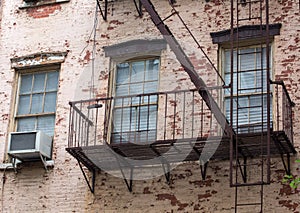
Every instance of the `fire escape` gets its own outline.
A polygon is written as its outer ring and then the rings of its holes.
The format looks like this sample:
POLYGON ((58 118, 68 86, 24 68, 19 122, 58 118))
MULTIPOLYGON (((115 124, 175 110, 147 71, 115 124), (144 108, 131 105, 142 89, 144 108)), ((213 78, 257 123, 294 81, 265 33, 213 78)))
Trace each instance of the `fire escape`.
MULTIPOLYGON (((169 91, 131 96, 111 97, 70 102, 69 144, 67 150, 72 156, 76 158, 91 191, 94 192, 96 175, 97 171, 119 170, 129 190, 132 191, 134 169, 147 165, 160 165, 169 183, 172 164, 184 161, 199 161, 202 179, 205 179, 208 160, 203 158, 203 153, 211 155, 210 159, 230 160, 230 186, 235 187, 235 211, 251 207, 259 212, 263 212, 263 193, 264 185, 270 184, 270 160, 272 156, 281 156, 286 173, 290 173, 290 155, 296 153, 293 145, 292 112, 293 104, 283 82, 271 81, 270 70, 270 51, 268 9, 268 0, 242 1, 231 1, 231 78, 228 86, 219 74, 222 84, 217 87, 208 87, 199 75, 188 57, 166 24, 167 19, 177 16, 202 53, 217 73, 219 73, 205 53, 196 39, 174 6, 175 1, 169 1, 172 11, 170 15, 163 19, 159 15, 150 0, 133 0, 139 15, 142 16, 142 7, 148 12, 154 24, 160 32, 194 85, 196 89, 177 91, 169 91), (158 131, 156 140, 138 143, 138 139, 133 143, 126 141, 119 143, 109 143, 110 136, 113 104, 117 101, 123 104, 128 100, 135 101, 140 107, 144 99, 150 101, 154 96, 158 101, 158 131), (250 53, 241 51, 240 40, 240 30, 242 26, 250 23, 255 22, 260 34, 260 47, 255 50, 256 54, 260 55, 261 67, 251 71, 257 72, 262 76, 260 86, 250 89, 258 91, 257 96, 259 100, 257 105, 244 106, 241 96, 246 89, 240 87, 239 81, 246 71, 240 68, 238 58, 250 53), (239 117, 245 109, 250 110, 257 110, 261 113, 260 120, 253 126, 241 125, 239 117), (230 114, 227 120, 217 100, 225 90, 230 91, 230 114), (257 189, 257 197, 253 200, 242 201, 242 193, 250 187, 252 191, 257 189), (248 171, 253 169, 257 171, 255 176, 248 175, 248 171), (176 135, 176 126, 180 126, 183 132, 176 135), (217 123, 216 127, 207 129, 207 124, 217 123), (92 174, 90 179, 83 166, 87 168, 92 174), (175 115, 180 116, 180 120, 175 119, 175 115), (264 63, 267 67, 262 67, 264 63)), ((108 0, 101 1, 97 1, 103 20, 107 20, 108 0)), ((141 132, 137 131, 135 140, 141 132)), ((147 132, 145 137, 149 137, 147 132)))

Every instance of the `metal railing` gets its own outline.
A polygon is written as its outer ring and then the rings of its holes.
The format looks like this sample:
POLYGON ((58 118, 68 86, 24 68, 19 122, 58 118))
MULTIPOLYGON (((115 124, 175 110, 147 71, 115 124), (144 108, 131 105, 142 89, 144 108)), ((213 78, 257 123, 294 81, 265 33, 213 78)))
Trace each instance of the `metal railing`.
MULTIPOLYGON (((159 141, 168 141, 180 139, 204 139, 211 136, 222 136, 223 131, 211 111, 206 105, 196 89, 188 90, 162 92, 118 97, 113 97, 85 100, 70 102, 69 138, 68 147, 75 147, 100 145, 104 143, 151 143, 159 141)), ((284 131, 289 139, 293 144, 293 113, 292 108, 294 104, 291 99, 283 82, 276 81, 272 81, 273 88, 272 93, 271 125, 272 131, 284 131)), ((210 92, 217 103, 223 106, 224 92, 219 88, 210 89, 210 92)), ((265 132, 265 128, 259 127, 255 128, 265 132)), ((248 129, 253 126, 249 125, 248 129)))
MULTIPOLYGON (((100 145, 104 143, 151 143, 157 141, 175 140, 180 139, 204 138, 221 135, 222 131, 220 126, 210 110, 196 89, 189 90, 173 91, 115 97, 103 98, 86 100, 70 102, 69 140, 68 143, 69 147, 91 146, 100 145)), ((221 103, 222 87, 210 89, 209 90, 215 100, 221 103)))
POLYGON ((273 106, 274 104, 273 111, 274 115, 273 126, 273 131, 284 131, 286 134, 291 143, 293 144, 293 108, 295 105, 293 101, 291 99, 288 92, 286 87, 283 81, 271 81, 271 84, 274 86, 273 91, 273 106))

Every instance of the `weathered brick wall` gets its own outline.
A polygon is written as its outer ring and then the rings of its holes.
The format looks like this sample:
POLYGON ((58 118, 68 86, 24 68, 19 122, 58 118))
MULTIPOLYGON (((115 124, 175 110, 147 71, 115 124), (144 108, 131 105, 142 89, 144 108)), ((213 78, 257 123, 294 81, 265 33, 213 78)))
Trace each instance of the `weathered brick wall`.
MULTIPOLYGON (((4 160, 8 133, 13 113, 11 104, 14 100, 15 72, 11 67, 11 58, 42 52, 57 51, 68 53, 61 69, 57 105, 57 110, 53 157, 56 165, 47 172, 38 164, 24 164, 16 175, 11 169, 5 172, 6 182, 1 187, 1 207, 4 212, 165 212, 176 212, 181 210, 185 212, 233 212, 234 200, 234 188, 229 188, 229 162, 213 162, 209 165, 207 180, 202 181, 199 166, 195 163, 185 163, 172 171, 170 186, 165 183, 164 176, 145 181, 134 181, 133 193, 128 192, 123 180, 103 173, 97 175, 95 196, 90 193, 76 161, 65 150, 67 144, 69 101, 89 98, 88 84, 91 80, 93 40, 89 36, 93 27, 96 2, 85 0, 72 0, 68 3, 43 6, 27 9, 18 9, 23 0, 11 1, 6 0, 1 3, 3 10, 1 23, 0 64, 0 158, 4 160)), ((270 1, 270 23, 282 23, 281 35, 274 37, 274 62, 275 78, 284 80, 295 103, 294 128, 295 144, 299 151, 299 116, 300 92, 298 88, 300 79, 299 38, 299 3, 293 0, 270 1)), ((141 19, 137 15, 132 1, 121 0, 110 3, 108 21, 102 21, 99 13, 99 22, 97 30, 96 53, 95 57, 97 98, 105 96, 107 91, 107 81, 110 69, 109 59, 105 58, 102 47, 136 39, 154 39, 162 38, 146 13, 141 19)), ((212 44, 209 33, 230 28, 230 1, 212 0, 208 3, 203 0, 179 0, 176 7, 202 45, 214 64, 217 64, 218 46, 212 44)), ((281 183, 284 172, 280 159, 273 159, 272 164, 272 184, 265 187, 265 212, 299 212, 299 191, 294 191, 281 183)), ((178 63, 173 53, 168 49, 161 54, 160 90, 193 88, 190 80, 178 63)), ((191 41, 177 19, 173 17, 166 22, 177 36, 198 70, 209 85, 216 85, 216 77, 196 46, 191 45, 191 41)), ((169 14, 171 10, 166 0, 154 0, 160 14, 169 14)), ((251 198, 255 191, 247 190, 246 196, 251 198)), ((297 174, 297 165, 292 163, 293 172, 297 174)), ((0 177, 4 175, 4 171, 0 171, 0 177)))

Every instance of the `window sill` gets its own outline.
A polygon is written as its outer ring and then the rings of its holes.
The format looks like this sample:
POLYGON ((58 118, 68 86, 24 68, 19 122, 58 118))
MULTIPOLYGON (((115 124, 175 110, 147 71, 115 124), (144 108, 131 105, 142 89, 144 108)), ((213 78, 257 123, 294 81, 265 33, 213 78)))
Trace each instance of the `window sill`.
POLYGON ((24 9, 36 7, 47 5, 62 3, 66 3, 70 1, 71 0, 36 0, 38 1, 28 2, 23 1, 23 5, 19 6, 19 9, 24 9))

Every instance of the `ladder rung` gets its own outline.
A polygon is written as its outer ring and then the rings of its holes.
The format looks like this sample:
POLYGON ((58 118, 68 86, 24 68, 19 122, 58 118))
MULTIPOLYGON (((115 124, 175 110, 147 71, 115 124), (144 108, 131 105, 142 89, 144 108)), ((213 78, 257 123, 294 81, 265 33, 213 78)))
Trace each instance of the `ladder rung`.
POLYGON ((236 187, 252 186, 258 186, 270 184, 268 182, 260 181, 259 182, 247 183, 236 183, 231 186, 236 187))
POLYGON ((238 22, 245 21, 249 21, 255 19, 259 19, 263 18, 258 16, 256 17, 252 17, 239 19, 237 20, 238 22))
POLYGON ((254 87, 252 88, 246 88, 236 90, 239 91, 251 90, 255 90, 255 89, 259 90, 260 88, 260 90, 264 88, 260 87, 254 87))
POLYGON ((237 164, 235 165, 244 166, 251 166, 258 165, 261 163, 245 163, 247 164, 242 163, 238 163, 238 161, 236 161, 237 164))
POLYGON ((260 205, 263 203, 239 203, 241 204, 236 204, 236 206, 242 206, 255 205, 260 205))
MULTIPOLYGON (((240 109, 249 109, 253 108, 264 107, 261 105, 256 105, 254 106, 241 107, 237 107, 238 111, 240 109)), ((261 115, 261 112, 260 113, 261 115)))
POLYGON ((244 5, 254 3, 258 3, 262 1, 260 0, 255 0, 253 1, 249 0, 251 1, 247 1, 241 2, 243 1, 238 2, 238 5, 244 5))

